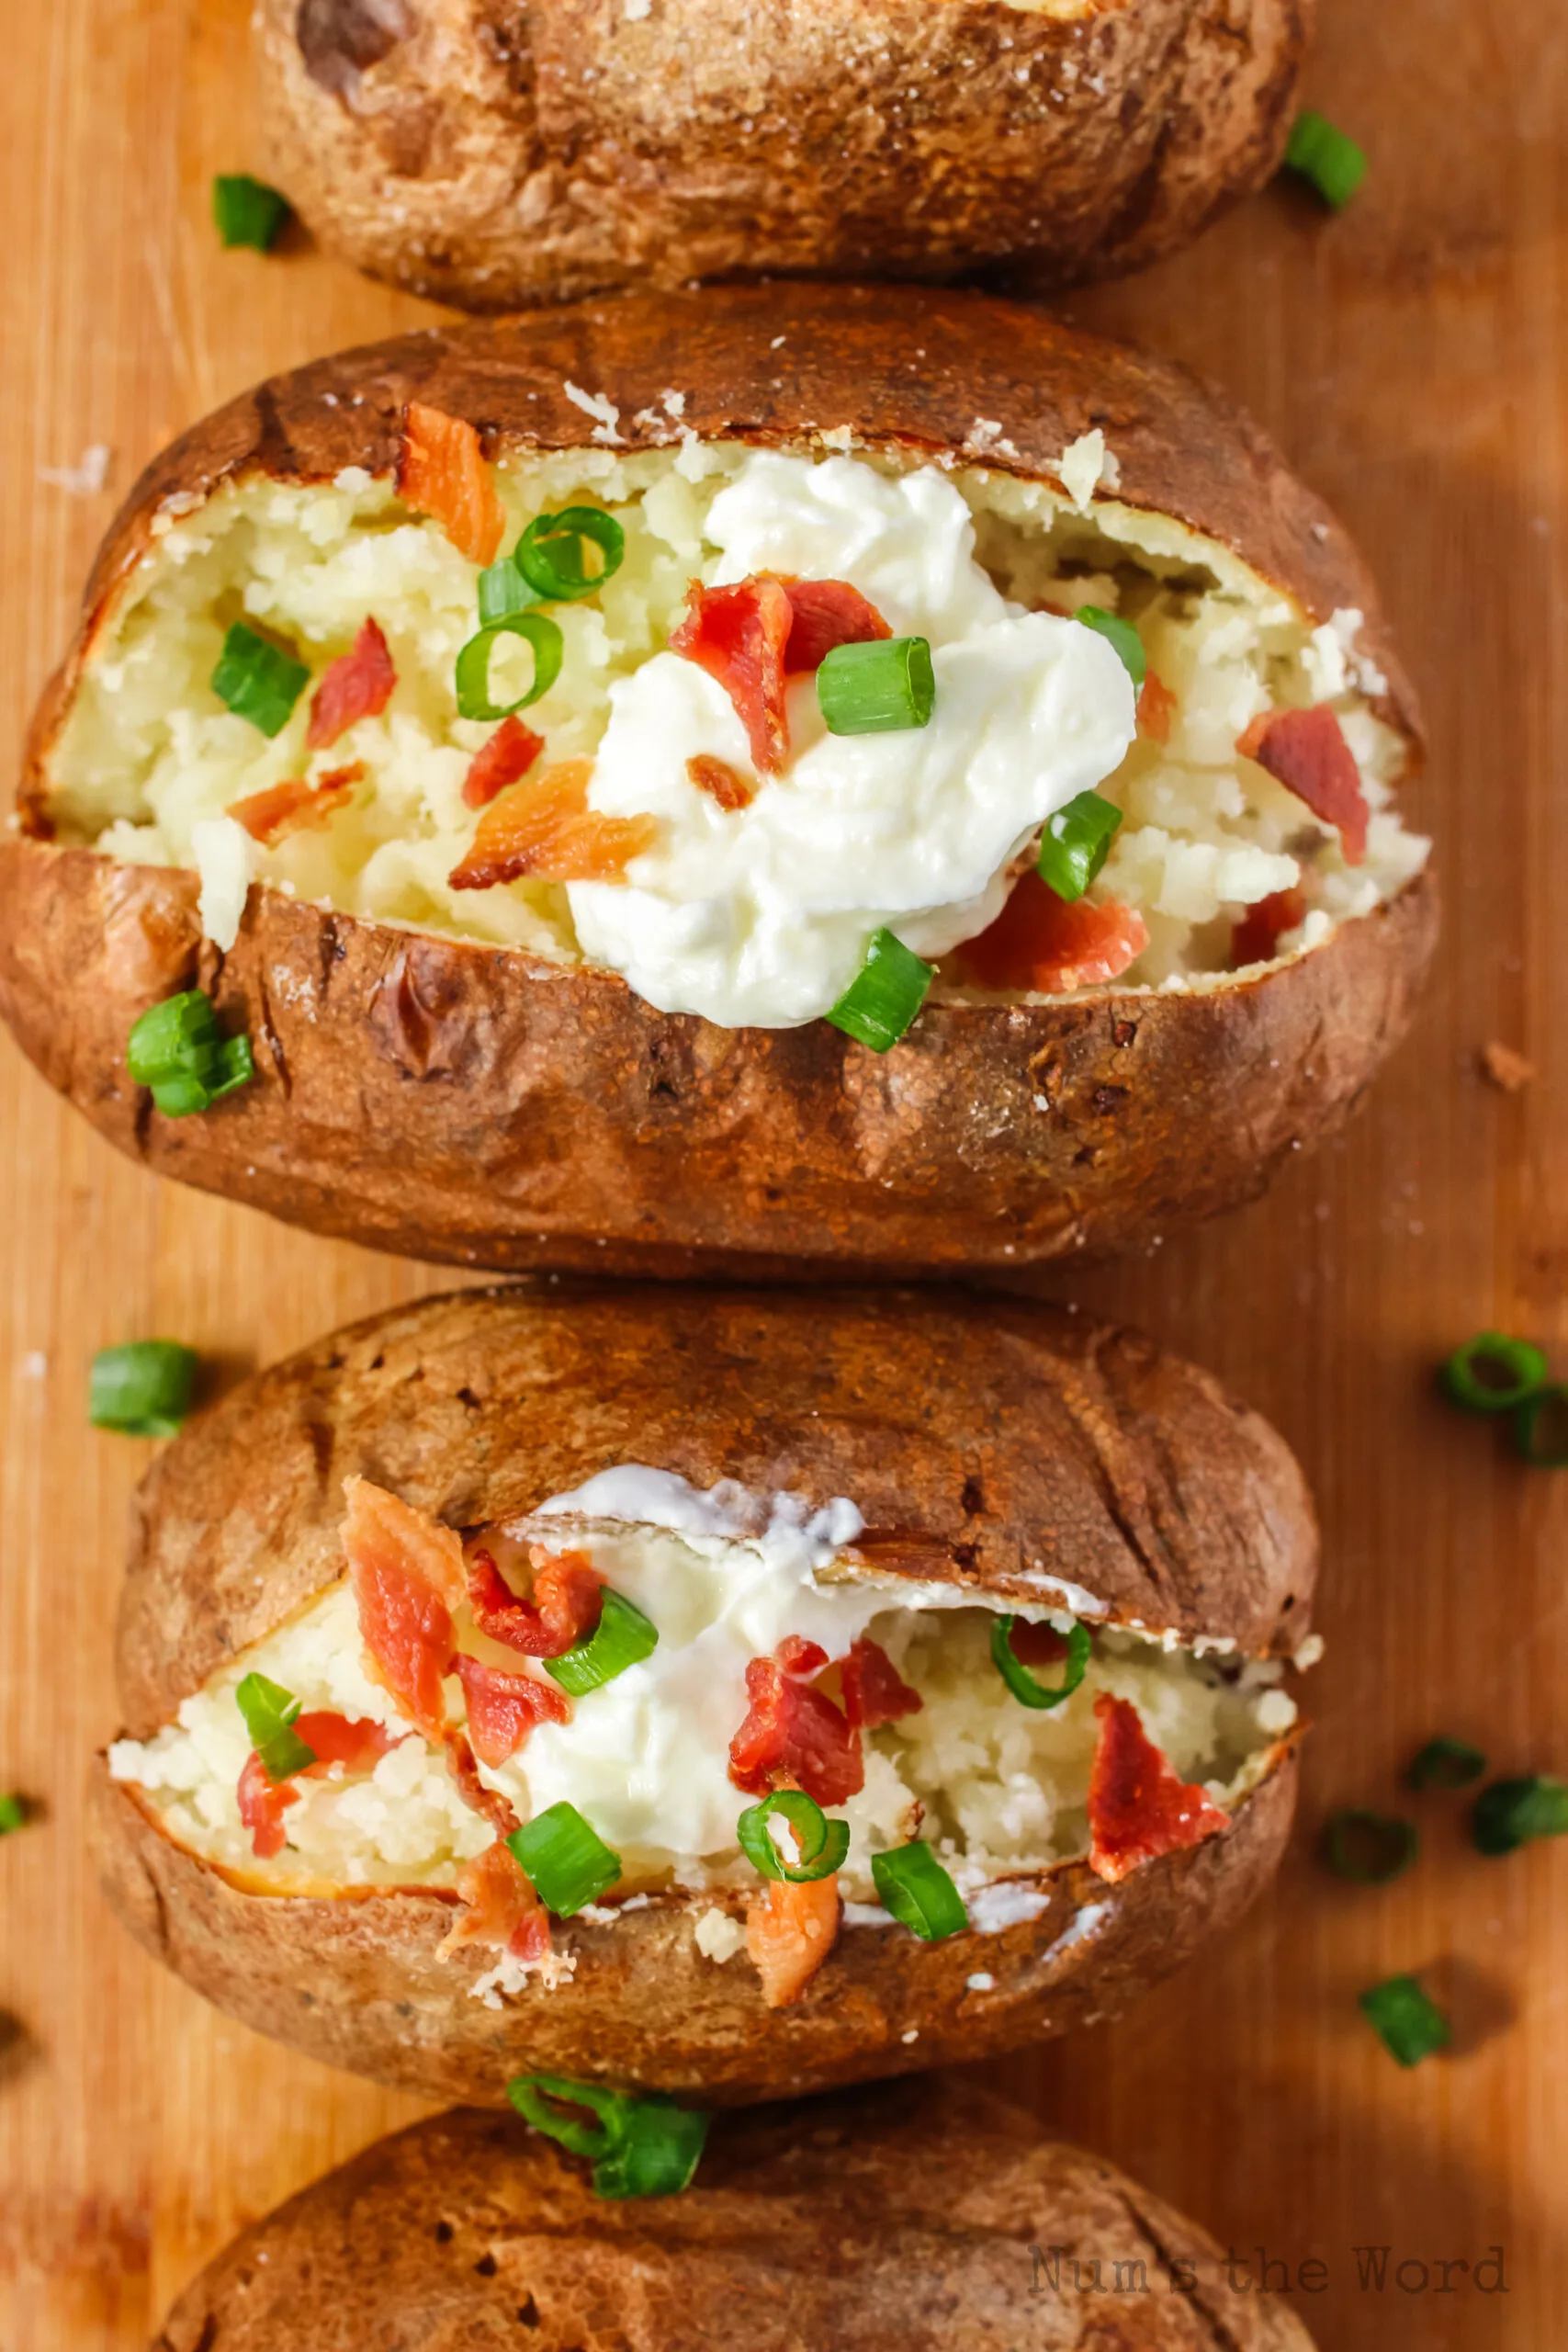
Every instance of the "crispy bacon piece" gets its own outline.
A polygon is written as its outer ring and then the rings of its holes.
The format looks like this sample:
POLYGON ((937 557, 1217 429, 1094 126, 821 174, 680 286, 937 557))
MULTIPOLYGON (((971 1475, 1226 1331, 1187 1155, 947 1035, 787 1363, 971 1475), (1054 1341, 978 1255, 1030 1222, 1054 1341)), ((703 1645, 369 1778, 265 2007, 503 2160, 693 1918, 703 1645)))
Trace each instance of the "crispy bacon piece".
POLYGON ((1147 669, 1136 706, 1136 723, 1141 732, 1162 745, 1168 742, 1177 706, 1176 696, 1152 669, 1147 669))
POLYGON ((504 513, 485 461, 478 433, 471 424, 415 401, 407 404, 398 475, 398 492, 407 504, 436 520, 453 545, 477 565, 487 566, 495 560, 505 526, 504 513))
POLYGON ((786 1674, 808 1679, 819 1673, 828 1664, 828 1653, 819 1644, 804 1637, 791 1635, 785 1637, 778 1645, 774 1655, 779 1665, 786 1674))
POLYGON ((1306 912, 1304 895, 1298 888, 1292 888, 1269 896, 1250 906, 1233 930, 1231 964, 1234 969, 1271 960, 1277 954, 1280 937, 1301 923, 1306 912))
POLYGON ((856 1729, 869 1728, 920 1712, 924 1703, 919 1693, 904 1682, 881 1647, 863 1636, 853 1644, 841 1669, 844 1713, 850 1724, 856 1729))
POLYGON ((238 1802, 242 1824, 252 1832, 253 1851, 260 1859, 272 1859, 284 1850, 288 1839, 281 1817, 285 1810, 299 1802, 299 1792, 287 1781, 275 1784, 267 1775, 259 1755, 252 1750, 238 1781, 238 1802))
POLYGON ((1324 822, 1338 830, 1346 862, 1353 865, 1364 862, 1370 812, 1359 771, 1337 715, 1325 704, 1303 708, 1267 712, 1253 721, 1237 741, 1237 752, 1260 764, 1324 822))
POLYGON ((747 1950, 761 1976, 764 2003, 772 2009, 795 2002, 828 1956, 838 1935, 841 1908, 836 1874, 800 1883, 773 1880, 748 1904, 747 1950))
POLYGON ((1113 1884, 1158 1856, 1193 1846, 1229 1826, 1228 1815, 1213 1803, 1201 1786, 1183 1783, 1163 1753, 1147 1738, 1134 1706, 1102 1691, 1095 1702, 1100 1728, 1091 1768, 1088 1809, 1091 1838, 1089 1865, 1100 1878, 1113 1884))
POLYGON ((856 589, 845 582, 786 579, 782 582, 790 605, 793 624, 784 649, 784 670, 791 676, 816 672, 829 652, 842 644, 888 639, 892 629, 874 606, 856 589))
POLYGON ((686 775, 695 788, 708 794, 721 809, 731 813, 747 807, 755 797, 755 786, 727 763, 714 755, 705 753, 687 758, 686 775))
POLYGON ((476 1626, 491 1638, 527 1656, 543 1658, 558 1657, 596 1627, 602 1609, 602 1580, 584 1555, 573 1551, 556 1555, 535 1544, 528 1555, 535 1579, 527 1600, 515 1595, 501 1576, 492 1555, 480 1547, 467 1559, 468 1598, 476 1626))
POLYGON ((427 1738, 439 1742, 446 1732, 443 1683, 455 1646, 451 1611, 466 1595, 461 1542, 454 1532, 362 1477, 347 1482, 348 1510, 342 1533, 364 1642, 373 1673, 427 1738))
POLYGON ((745 727, 754 764, 764 778, 779 774, 789 752, 785 703, 785 653, 795 624, 792 605, 784 583, 767 574, 713 589, 693 582, 684 615, 669 639, 670 650, 697 663, 723 687, 745 727))
POLYGON ((523 1870, 508 1848, 498 1840, 460 1870, 455 1884, 464 1908, 438 1951, 444 1959, 468 1944, 479 1943, 500 1949, 525 1962, 546 1959, 551 1950, 548 1915, 523 1870))
POLYGON ((462 796, 465 805, 473 809, 485 808, 506 788, 524 777, 545 748, 545 739, 527 728, 514 713, 505 718, 473 760, 465 781, 462 796))
POLYGON ((473 1747, 465 1731, 450 1728, 445 1736, 447 1766, 462 1801, 490 1824, 498 1838, 504 1838, 518 1826, 517 1814, 502 1792, 491 1788, 480 1779, 473 1747))
POLYGON ((745 1676, 750 1709, 729 1746, 729 1778, 738 1788, 758 1796, 782 1787, 800 1787, 821 1806, 840 1805, 863 1787, 863 1764, 859 1736, 842 1711, 821 1692, 791 1677, 776 1660, 760 1657, 749 1661, 745 1676))
POLYGON ((293 831, 322 828, 353 798, 352 788, 365 776, 364 763, 355 763, 311 780, 301 778, 288 779, 230 804, 227 812, 256 841, 270 849, 293 831))
POLYGON ((654 845, 660 824, 653 816, 618 817, 590 811, 586 801, 592 764, 585 758, 562 762, 502 792, 481 814, 472 846, 448 879, 453 889, 484 889, 528 876, 549 881, 612 881, 621 879, 629 862, 654 845))
POLYGON ((489 1667, 478 1658, 459 1654, 452 1662, 464 1689, 468 1734, 477 1758, 492 1770, 503 1765, 524 1744, 532 1729, 540 1722, 568 1723, 572 1712, 570 1699, 553 1683, 529 1676, 514 1675, 489 1667))
POLYGON ((316 1760, 300 1777, 324 1777, 330 1767, 339 1763, 350 1771, 367 1771, 404 1736, 370 1718, 349 1718, 333 1711, 302 1713, 292 1726, 297 1735, 314 1753, 316 1760))
POLYGON ((365 718, 378 715, 389 701, 398 679, 384 633, 373 616, 367 616, 349 653, 329 664, 313 696, 307 735, 308 748, 313 752, 331 748, 348 729, 365 718))
POLYGON ((1001 911, 989 927, 957 951, 965 976, 982 988, 1057 994, 1117 977, 1135 960, 1149 942, 1146 927, 1137 911, 1118 902, 1065 901, 1032 869, 1020 876, 1001 911))

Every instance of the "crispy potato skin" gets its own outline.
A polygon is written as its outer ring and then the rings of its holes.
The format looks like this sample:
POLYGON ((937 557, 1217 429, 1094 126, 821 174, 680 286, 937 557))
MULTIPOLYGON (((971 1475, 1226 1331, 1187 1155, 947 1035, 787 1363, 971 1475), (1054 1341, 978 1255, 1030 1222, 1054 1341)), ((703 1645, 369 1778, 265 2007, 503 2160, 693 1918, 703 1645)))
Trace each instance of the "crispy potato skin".
POLYGON ((967 2085, 942 2079, 724 2120, 714 2128, 694 2185, 677 2199, 615 2205, 592 2197, 588 2170, 513 2120, 459 2109, 378 2142, 243 2233, 184 2291, 152 2352, 351 2352, 395 2341, 400 2352, 472 2352, 518 2342, 520 2312, 538 2352, 659 2352, 700 2345, 787 2352, 807 2346, 859 2352, 1052 2352, 1096 2343, 1116 2352, 1312 2352, 1309 2337, 1279 2299, 1233 2291, 1216 2242, 1100 2158, 1042 2136, 1032 2119, 967 2085), (1143 2263, 1153 2291, 1108 2299, 1089 2282, 1143 2263), (1046 2262, 1053 2245, 1071 2249, 1085 2267, 1062 2263, 1059 2287, 1035 2286, 1034 2248, 1046 2262))
POLYGON ((1040 290, 1137 267, 1190 239, 1276 167, 1314 12, 1311 0, 1094 0, 1048 14, 987 0, 823 0, 715 8, 704 0, 661 0, 637 16, 612 0, 263 0, 256 56, 270 167, 322 242, 374 274, 459 306, 494 311, 635 284, 666 286, 771 271, 935 278, 987 265, 1040 290))
POLYGON ((440 330, 331 359, 266 383, 198 425, 150 467, 112 527, 90 581, 79 638, 35 717, 21 792, 22 831, 0 842, 0 1006, 29 1056, 109 1138, 152 1168, 310 1227, 405 1253, 513 1272, 538 1264, 663 1273, 1001 1266, 1127 1249, 1257 1193, 1281 1158, 1335 1127, 1405 1027, 1436 935, 1436 889, 1427 878, 1293 964, 1202 993, 932 1004, 893 1052, 879 1057, 822 1022, 792 1031, 729 1030, 649 1007, 615 975, 333 915, 258 888, 231 955, 201 942, 193 876, 117 865, 48 840, 47 760, 86 651, 167 499, 194 500, 252 470, 295 481, 392 468, 410 397, 474 420, 490 446, 581 447, 586 425, 564 382, 609 398, 628 447, 672 440, 665 393, 682 390, 684 430, 795 445, 850 420, 868 446, 957 456, 1047 478, 1073 438, 1102 424, 1122 465, 1121 502, 1172 516, 1239 554, 1316 620, 1352 605, 1368 616, 1362 643, 1391 682, 1383 711, 1419 758, 1419 723, 1368 576, 1343 532, 1233 405, 1184 372, 980 296, 791 285, 616 301, 519 321, 440 330), (210 1114, 167 1122, 128 1080, 124 1038, 146 1006, 197 981, 254 1037, 259 1080, 210 1114))

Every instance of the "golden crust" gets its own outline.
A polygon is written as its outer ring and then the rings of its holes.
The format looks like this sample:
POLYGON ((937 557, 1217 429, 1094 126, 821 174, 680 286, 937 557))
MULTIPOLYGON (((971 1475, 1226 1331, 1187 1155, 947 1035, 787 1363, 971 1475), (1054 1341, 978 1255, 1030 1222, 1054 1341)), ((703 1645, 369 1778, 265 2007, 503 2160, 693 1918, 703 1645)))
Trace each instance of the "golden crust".
POLYGON ((256 62, 272 170, 321 241, 370 272, 458 306, 494 311, 621 287, 777 271, 941 278, 986 264, 1041 290, 1137 267, 1189 240, 1277 166, 1314 11, 1312 0, 1234 0, 1221 11, 1183 0, 1091 0, 1031 8, 994 0, 818 0, 811 8, 717 8, 702 0, 661 0, 639 12, 610 0, 263 0, 256 62))

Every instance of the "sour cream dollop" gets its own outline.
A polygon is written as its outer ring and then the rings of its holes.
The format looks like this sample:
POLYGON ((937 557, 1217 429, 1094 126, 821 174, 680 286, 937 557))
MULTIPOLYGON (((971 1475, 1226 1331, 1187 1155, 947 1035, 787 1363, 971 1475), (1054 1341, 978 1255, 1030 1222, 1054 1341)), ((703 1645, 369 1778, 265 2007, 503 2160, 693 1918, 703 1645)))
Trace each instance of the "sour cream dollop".
POLYGON ((659 844, 630 863, 626 884, 571 884, 568 894, 581 944, 591 961, 621 971, 637 993, 661 1011, 695 1012, 722 1026, 798 1026, 829 1012, 859 971, 873 933, 885 926, 930 961, 986 927, 1004 902, 1009 864, 1051 813, 1114 772, 1135 736, 1134 698, 1128 673, 1107 640, 1077 623, 1009 604, 975 559, 973 518, 959 491, 933 467, 889 478, 861 460, 754 452, 711 505, 705 532, 719 554, 704 568, 707 584, 733 582, 761 571, 849 582, 871 600, 897 635, 923 635, 931 644, 937 701, 928 727, 866 736, 830 736, 822 723, 813 678, 795 683, 787 697, 792 755, 782 776, 758 781, 742 724, 723 687, 690 660, 663 651, 615 684, 589 794, 592 807, 613 815, 654 814, 663 821, 659 844), (688 779, 687 762, 702 753, 717 757, 759 786, 746 808, 727 812, 688 779))

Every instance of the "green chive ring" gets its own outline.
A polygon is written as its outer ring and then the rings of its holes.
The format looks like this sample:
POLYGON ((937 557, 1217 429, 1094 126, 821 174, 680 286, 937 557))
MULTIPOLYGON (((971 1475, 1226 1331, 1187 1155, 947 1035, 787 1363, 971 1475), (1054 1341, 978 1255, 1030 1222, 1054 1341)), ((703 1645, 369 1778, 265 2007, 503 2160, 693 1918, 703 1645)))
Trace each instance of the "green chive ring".
POLYGON ((1487 1415, 1507 1413, 1529 1399, 1547 1382, 1548 1365, 1543 1352, 1529 1342, 1493 1331, 1481 1331, 1465 1342, 1441 1365, 1439 1383, 1449 1400, 1464 1410, 1487 1415))
POLYGON ((840 1819, 829 1819, 811 1797, 802 1791, 784 1790, 773 1793, 739 1815, 737 1836, 743 1851, 764 1878, 794 1883, 811 1883, 829 1876, 842 1866, 850 1845, 850 1826, 840 1819), (782 1858, 768 1824, 774 1814, 782 1816, 795 1833, 799 1848, 799 1861, 790 1864, 782 1858))
POLYGON ((541 699, 558 677, 563 657, 563 639, 558 626, 544 615, 529 611, 508 614, 486 625, 460 649, 456 664, 456 695, 460 718, 489 722, 501 719, 541 699), (534 678, 527 691, 512 702, 501 706, 490 700, 489 667, 496 643, 504 636, 520 637, 529 644, 534 653, 534 678))
POLYGON ((1323 1836, 1324 1859, 1336 1876, 1353 1883, 1380 1885, 1391 1883, 1414 1864, 1419 1852, 1420 1839, 1416 1825, 1401 1817, 1382 1815, 1365 1808, 1344 1808, 1331 1816, 1325 1826, 1323 1836))
POLYGON ((613 516, 598 507, 576 506, 536 517, 522 533, 512 560, 522 577, 539 597, 551 601, 574 601, 595 594, 618 571, 624 559, 625 532, 613 516), (584 560, 584 549, 592 544, 603 557, 602 570, 591 575, 584 560))
POLYGON ((1091 1652, 1092 1636, 1088 1626, 1075 1620, 1065 1637, 1068 1646, 1063 1683, 1055 1688, 1042 1684, 1016 1656, 1010 1640, 1017 1617, 1010 1612, 998 1615, 992 1624, 990 1642, 991 1658, 1014 1697, 1027 1707, 1036 1710, 1053 1709, 1062 1704, 1082 1683, 1091 1652))

